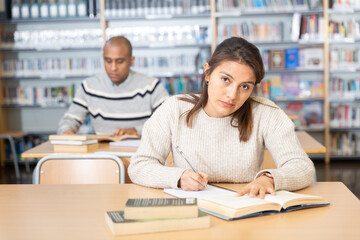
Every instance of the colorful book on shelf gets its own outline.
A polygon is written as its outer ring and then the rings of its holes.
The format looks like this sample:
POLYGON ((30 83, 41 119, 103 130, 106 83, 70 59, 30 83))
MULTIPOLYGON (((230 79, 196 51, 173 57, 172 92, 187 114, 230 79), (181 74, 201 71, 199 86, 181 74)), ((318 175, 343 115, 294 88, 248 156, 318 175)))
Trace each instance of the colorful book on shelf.
POLYGON ((270 50, 269 53, 269 60, 270 66, 268 67, 272 70, 280 70, 285 69, 285 50, 283 49, 276 49, 274 50, 270 50))
POLYGON ((146 233, 161 232, 173 231, 188 230, 207 228, 211 227, 210 226, 210 217, 205 213, 198 211, 198 215, 196 217, 186 218, 179 218, 157 219, 149 219, 129 220, 124 217, 124 211, 109 211, 105 213, 105 220, 113 235, 126 235, 146 233))
POLYGON ((286 69, 295 69, 299 66, 298 57, 298 53, 299 49, 297 48, 289 48, 285 50, 285 65, 286 69))
POLYGON ((194 218, 198 216, 198 207, 196 198, 140 198, 136 199, 128 199, 125 205, 124 215, 125 219, 133 219, 131 220, 140 219, 147 219, 186 218, 194 218))
POLYGON ((277 191, 275 196, 267 193, 264 200, 256 197, 252 198, 246 195, 239 197, 234 193, 233 194, 217 195, 205 197, 198 199, 198 204, 200 210, 218 217, 228 220, 240 219, 245 218, 270 214, 286 212, 290 211, 316 207, 325 206, 330 204, 327 200, 322 197, 318 196, 299 194, 286 191, 277 191))

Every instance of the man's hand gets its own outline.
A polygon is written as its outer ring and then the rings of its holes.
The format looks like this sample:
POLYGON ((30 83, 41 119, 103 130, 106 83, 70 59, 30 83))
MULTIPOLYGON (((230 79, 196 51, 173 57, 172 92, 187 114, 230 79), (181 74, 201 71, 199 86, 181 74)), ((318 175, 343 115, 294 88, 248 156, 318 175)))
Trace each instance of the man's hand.
POLYGON ((117 128, 115 134, 114 132, 113 136, 130 135, 137 135, 138 137, 138 134, 135 128, 129 128, 125 129, 117 128))
POLYGON ((245 187, 238 192, 237 196, 242 196, 248 193, 249 193, 249 197, 253 197, 258 196, 262 199, 264 199, 265 195, 265 194, 269 193, 273 195, 275 195, 274 184, 274 180, 271 178, 264 175, 259 177, 245 186, 245 187))
POLYGON ((208 176, 207 174, 202 172, 197 172, 200 174, 195 173, 193 170, 189 169, 188 169, 184 171, 179 181, 179 187, 187 191, 197 191, 205 189, 208 182, 208 176))
POLYGON ((71 129, 64 131, 63 134, 67 134, 72 135, 70 134, 75 134, 75 131, 71 129))

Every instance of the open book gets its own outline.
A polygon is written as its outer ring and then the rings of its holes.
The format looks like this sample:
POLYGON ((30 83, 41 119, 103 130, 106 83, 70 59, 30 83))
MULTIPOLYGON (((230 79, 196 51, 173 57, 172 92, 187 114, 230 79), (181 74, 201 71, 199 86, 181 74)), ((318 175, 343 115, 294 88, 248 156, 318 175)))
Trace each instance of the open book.
POLYGON ((139 136, 137 135, 123 135, 119 136, 105 135, 96 135, 99 142, 109 141, 112 142, 118 142, 128 139, 139 139, 139 136))
POLYGON ((291 211, 306 208, 325 206, 330 204, 325 199, 319 196, 307 195, 284 191, 277 191, 275 196, 267 193, 265 199, 261 199, 256 197, 251 198, 246 195, 239 197, 235 194, 215 195, 205 197, 198 199, 199 209, 205 212, 227 220, 238 219, 255 216, 291 211))
POLYGON ((208 185, 206 189, 201 191, 186 191, 179 189, 164 189, 164 192, 171 195, 182 198, 191 197, 198 199, 198 205, 200 210, 218 217, 228 220, 238 219, 262 215, 284 212, 306 208, 325 206, 331 204, 323 198, 318 196, 299 194, 286 191, 277 191, 275 196, 267 193, 265 199, 261 199, 256 197, 251 198, 246 195, 239 197, 236 196, 236 192, 216 186, 208 185))

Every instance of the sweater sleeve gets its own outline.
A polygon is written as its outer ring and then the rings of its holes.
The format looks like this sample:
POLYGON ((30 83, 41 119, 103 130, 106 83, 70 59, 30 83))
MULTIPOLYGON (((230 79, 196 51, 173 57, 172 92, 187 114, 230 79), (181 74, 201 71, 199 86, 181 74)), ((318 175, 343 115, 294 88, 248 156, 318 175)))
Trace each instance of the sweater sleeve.
POLYGON ((60 121, 59 123, 59 127, 57 133, 61 134, 67 130, 71 129, 76 132, 77 132, 82 123, 85 121, 88 115, 88 104, 86 98, 86 94, 84 90, 82 84, 81 86, 77 91, 75 98, 74 98, 72 103, 68 110, 60 121))
POLYGON ((313 180, 315 169, 313 164, 301 146, 295 132, 293 123, 281 109, 273 109, 270 115, 266 125, 264 128, 264 139, 265 145, 271 154, 278 169, 266 169, 258 173, 255 178, 264 172, 270 172, 274 178, 275 190, 284 190, 293 191, 309 186, 313 180))
MULTIPOLYGON (((169 96, 169 95, 164 86, 159 79, 151 95, 151 100, 150 105, 151 103, 151 109, 153 113, 169 96)), ((136 125, 135 128, 140 136, 142 135, 143 127, 145 125, 136 125)))
POLYGON ((145 186, 157 188, 178 188, 177 183, 185 169, 174 167, 168 167, 165 165, 167 156, 168 156, 171 150, 172 129, 173 125, 177 120, 174 111, 175 98, 172 98, 163 103, 147 122, 145 123, 139 148, 131 160, 128 170, 129 176, 133 183, 139 184, 145 186))

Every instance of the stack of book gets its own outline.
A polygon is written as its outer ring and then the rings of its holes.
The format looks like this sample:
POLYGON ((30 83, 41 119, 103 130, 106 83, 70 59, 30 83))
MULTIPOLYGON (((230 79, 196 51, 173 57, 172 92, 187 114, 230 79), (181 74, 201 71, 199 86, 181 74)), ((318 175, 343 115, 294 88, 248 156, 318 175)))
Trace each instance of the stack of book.
POLYGON ((146 233, 157 232, 174 231, 195 229, 208 228, 210 227, 210 217, 206 214, 198 210, 197 199, 193 198, 141 198, 139 199, 128 199, 128 200, 123 211, 109 211, 105 213, 105 220, 111 231, 115 235, 125 235, 146 233))
POLYGON ((53 146, 54 148, 54 152, 61 153, 84 153, 93 152, 97 151, 98 147, 98 140, 96 135, 50 135, 49 138, 50 142, 53 146))

